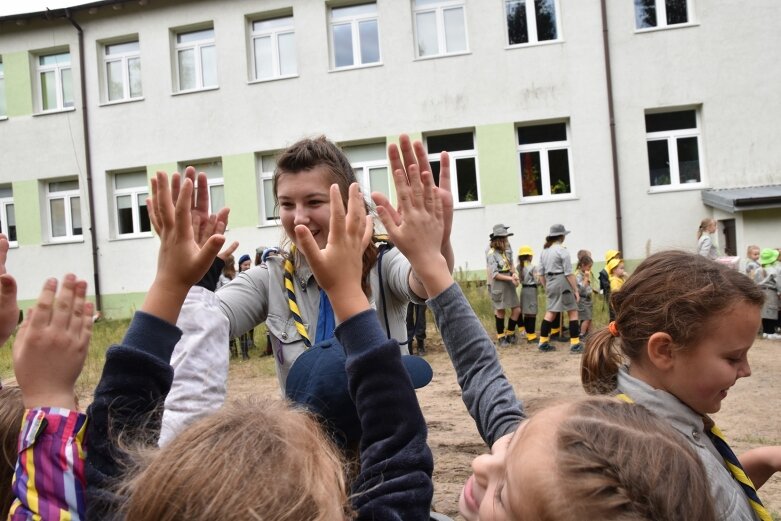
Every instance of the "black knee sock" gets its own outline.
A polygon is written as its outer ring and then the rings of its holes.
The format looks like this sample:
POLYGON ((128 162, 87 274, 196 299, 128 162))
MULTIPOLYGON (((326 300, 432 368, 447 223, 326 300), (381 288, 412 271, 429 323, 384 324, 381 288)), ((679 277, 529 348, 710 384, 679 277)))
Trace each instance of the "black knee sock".
POLYGON ((504 318, 496 317, 495 316, 497 335, 501 337, 504 333, 504 318))
POLYGON ((507 331, 511 334, 515 333, 517 322, 511 318, 508 319, 507 331))
POLYGON ((540 337, 543 338, 547 339, 551 336, 550 335, 552 324, 551 322, 544 319, 542 320, 540 331, 540 337))
POLYGON ((526 315, 523 319, 524 325, 527 335, 534 334, 536 326, 536 315, 526 315))
POLYGON ((569 328, 570 338, 572 342, 579 338, 580 334, 580 324, 578 320, 569 320, 569 328))

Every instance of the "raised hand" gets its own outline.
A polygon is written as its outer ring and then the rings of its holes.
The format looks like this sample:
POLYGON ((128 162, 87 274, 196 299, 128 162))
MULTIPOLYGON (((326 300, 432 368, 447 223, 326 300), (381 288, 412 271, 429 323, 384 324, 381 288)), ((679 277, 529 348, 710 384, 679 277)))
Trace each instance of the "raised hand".
POLYGON ((74 389, 75 383, 82 370, 87 353, 92 330, 93 304, 86 301, 87 282, 76 279, 75 275, 69 274, 64 277, 61 288, 57 295, 57 280, 52 278, 46 281, 36 305, 29 311, 25 320, 20 327, 13 345, 12 354, 15 375, 22 392, 25 408, 48 407, 57 407, 76 410, 74 389))
POLYGON ((18 322, 19 316, 19 309, 17 303, 17 287, 15 279, 7 273, 6 266, 7 256, 9 248, 9 243, 5 235, 0 234, 0 344, 5 343, 13 332, 18 322))
MULTIPOLYGON (((349 189, 347 215, 342 204, 331 205, 329 236, 326 247, 320 250, 308 227, 301 225, 295 226, 296 244, 305 256, 320 287, 326 291, 337 319, 341 321, 369 308, 368 300, 361 287, 361 280, 363 268, 363 253, 371 239, 372 230, 371 217, 366 214, 365 205, 357 183, 352 183, 349 189)), ((335 201, 341 200, 338 185, 334 184, 330 188, 330 200, 335 201)))

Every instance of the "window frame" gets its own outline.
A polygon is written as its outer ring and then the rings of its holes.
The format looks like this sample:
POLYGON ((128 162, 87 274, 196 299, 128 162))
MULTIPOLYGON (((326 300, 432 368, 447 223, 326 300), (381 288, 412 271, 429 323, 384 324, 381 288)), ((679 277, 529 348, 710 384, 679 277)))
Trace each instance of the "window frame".
MULTIPOLYGON (((256 166, 258 183, 259 219, 259 226, 263 227, 270 226, 279 226, 280 223, 276 205, 271 210, 272 219, 268 217, 265 199, 265 186, 264 181, 272 181, 273 188, 273 178, 276 167, 276 157, 279 152, 262 152, 256 154, 256 166), (270 157, 273 161, 275 166, 274 170, 269 171, 265 171, 263 167, 263 158, 270 157)), ((271 195, 273 197, 273 191, 271 195)))
POLYGON ((454 209, 460 209, 482 207, 480 173, 477 144, 477 139, 476 132, 472 129, 456 130, 444 132, 428 133, 425 137, 425 148, 427 153, 427 157, 430 163, 436 162, 440 164, 440 152, 428 153, 428 138, 459 134, 471 133, 473 148, 468 150, 447 150, 449 158, 450 170, 451 192, 453 196, 454 209), (457 163, 459 159, 467 159, 473 157, 475 165, 475 184, 477 192, 476 197, 474 201, 458 201, 459 190, 458 171, 457 163))
POLYGON ((534 0, 525 0, 525 5, 528 34, 528 41, 524 43, 512 44, 510 41, 509 27, 507 21, 507 8, 508 4, 519 1, 517 0, 504 0, 504 5, 506 48, 512 49, 540 45, 559 43, 563 42, 561 18, 560 0, 553 0, 554 6, 557 38, 549 40, 539 40, 534 0), (530 19, 534 20, 533 24, 528 23, 530 19))
POLYGON ((660 193, 702 189, 708 187, 703 154, 700 114, 700 110, 696 108, 683 108, 685 109, 646 110, 643 115, 668 114, 678 112, 694 112, 696 128, 649 132, 645 131, 645 145, 648 189, 648 193, 660 193), (683 138, 691 138, 696 137, 697 143, 698 163, 700 178, 700 182, 681 182, 678 155, 677 140, 683 138), (650 159, 648 155, 648 143, 652 141, 667 141, 668 161, 670 169, 670 184, 651 185, 650 159))
POLYGON ((368 1, 330 7, 328 15, 329 21, 328 27, 330 48, 330 63, 332 71, 337 71, 376 66, 383 65, 382 52, 380 45, 381 39, 378 8, 376 1, 368 1), (360 36, 360 22, 375 20, 377 25, 377 39, 378 61, 362 63, 360 36), (351 34, 353 61, 353 65, 339 66, 336 65, 336 46, 334 36, 334 26, 350 25, 351 29, 351 34), (342 8, 362 6, 363 5, 375 5, 375 12, 370 14, 355 15, 333 20, 333 10, 342 8))
POLYGON ((139 75, 141 75, 141 56, 140 41, 138 37, 101 43, 102 59, 102 65, 103 87, 102 92, 105 104, 124 103, 122 102, 137 101, 143 99, 143 83, 141 80, 141 93, 137 96, 131 96, 129 62, 132 59, 137 58, 139 63, 139 75), (122 97, 114 100, 110 99, 109 74, 108 68, 109 64, 118 61, 121 63, 123 93, 122 97), (133 51, 128 51, 116 54, 108 55, 109 46, 128 44, 133 43, 138 44, 138 49, 133 51))
POLYGON ((223 187, 223 198, 225 194, 225 188, 224 175, 222 158, 218 157, 197 160, 179 163, 179 171, 183 173, 188 166, 194 166, 196 173, 196 179, 194 185, 194 191, 199 190, 198 181, 198 175, 201 171, 207 174, 207 189, 209 192, 209 213, 217 213, 221 208, 213 209, 212 187, 223 187), (209 177, 208 169, 200 168, 205 165, 218 166, 220 175, 217 177, 209 177))
POLYGON ((73 78, 71 54, 69 49, 59 49, 61 50, 47 51, 34 54, 35 62, 36 84, 37 93, 38 113, 45 114, 66 111, 75 110, 75 92, 73 78), (44 109, 44 90, 42 80, 42 73, 54 72, 56 107, 47 109, 44 109), (66 105, 63 81, 63 74, 66 70, 71 76, 72 99, 70 105, 66 105), (41 59, 45 57, 62 55, 68 54, 68 64, 41 65, 41 59))
POLYGON ((141 219, 139 199, 138 196, 143 195, 149 196, 149 178, 144 186, 138 186, 127 188, 117 188, 116 183, 117 177, 122 175, 143 173, 145 178, 147 177, 145 170, 136 170, 134 171, 124 171, 111 173, 112 192, 112 198, 115 222, 114 229, 114 234, 117 239, 126 239, 148 237, 152 236, 152 228, 150 220, 150 230, 146 231, 141 230, 141 219), (119 213, 119 197, 131 196, 131 211, 133 227, 133 231, 128 233, 122 233, 119 228, 120 224, 119 213))
POLYGON ((687 18, 686 22, 672 24, 668 24, 666 15, 667 11, 666 0, 654 0, 657 22, 656 26, 646 27, 637 27, 637 6, 633 4, 633 13, 634 17, 633 24, 635 32, 644 32, 671 29, 696 25, 694 14, 694 0, 683 0, 686 2, 687 18))
POLYGON ((469 32, 467 23, 466 8, 466 0, 440 0, 435 4, 431 6, 417 7, 414 0, 412 0, 412 11, 415 53, 415 58, 419 60, 466 54, 471 52, 469 44, 469 32), (459 7, 462 9, 465 47, 463 50, 453 51, 447 51, 446 32, 445 30, 444 11, 459 7), (437 31, 437 50, 438 52, 426 55, 420 55, 418 19, 416 15, 430 12, 434 12, 437 31))
POLYGON ((8 240, 10 249, 18 247, 18 227, 16 223, 15 208, 13 193, 12 191, 10 196, 6 196, 0 197, 0 232, 4 234, 8 240), (8 206, 14 207, 14 225, 17 229, 16 230, 17 239, 12 241, 9 231, 8 206))
POLYGON ((293 13, 249 19, 249 37, 251 60, 251 82, 262 82, 290 78, 298 76, 298 60, 297 47, 294 48, 295 68, 295 72, 288 74, 281 74, 281 65, 279 39, 280 37, 288 34, 292 34, 294 39, 294 45, 296 45, 295 37, 296 35, 294 18, 293 13), (259 39, 264 37, 270 37, 272 48, 272 75, 268 77, 259 78, 257 68, 257 60, 255 42, 259 39), (285 26, 276 27, 256 31, 254 28, 255 23, 260 22, 285 19, 290 18, 290 24, 285 26))
POLYGON ((82 234, 77 234, 73 233, 73 227, 72 216, 73 212, 72 201, 75 198, 79 198, 79 209, 81 214, 81 184, 79 178, 66 178, 44 180, 45 188, 46 209, 48 232, 48 241, 51 243, 62 243, 83 241, 83 217, 82 220, 82 234), (58 199, 63 199, 65 210, 65 226, 66 232, 64 236, 55 237, 53 227, 53 216, 51 210, 51 202, 58 199), (71 190, 64 190, 55 192, 51 192, 51 183, 72 181, 73 179, 77 182, 78 188, 71 190))
POLYGON ((518 167, 518 175, 520 203, 525 204, 576 199, 576 185, 573 170, 572 149, 570 124, 569 120, 555 120, 519 124, 515 125, 516 158, 518 167), (551 193, 551 178, 549 158, 549 151, 562 150, 567 150, 568 171, 570 188, 569 192, 561 193, 551 193), (542 142, 522 145, 517 144, 519 137, 518 133, 521 128, 525 128, 559 124, 564 125, 566 136, 565 140, 542 142), (523 192, 523 167, 521 154, 538 152, 540 159, 540 178, 542 189, 542 194, 525 196, 523 192))
POLYGON ((208 90, 213 90, 219 88, 219 82, 216 49, 216 32, 212 24, 207 26, 177 29, 173 30, 174 42, 174 53, 176 88, 176 93, 187 93, 208 90), (195 87, 186 89, 182 89, 180 70, 180 52, 188 49, 192 49, 195 55, 194 66, 195 87), (203 49, 208 47, 213 47, 215 51, 215 68, 214 72, 216 83, 213 85, 204 86, 203 63, 203 49), (179 37, 188 34, 201 32, 204 31, 212 31, 212 37, 183 43, 179 43, 179 37))

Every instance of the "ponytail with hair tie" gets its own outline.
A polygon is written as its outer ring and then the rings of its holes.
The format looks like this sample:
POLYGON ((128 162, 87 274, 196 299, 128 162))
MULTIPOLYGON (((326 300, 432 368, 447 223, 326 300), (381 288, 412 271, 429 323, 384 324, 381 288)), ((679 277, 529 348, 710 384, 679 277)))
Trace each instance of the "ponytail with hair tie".
POLYGON ((581 361, 581 381, 584 389, 588 394, 597 395, 612 394, 617 387, 617 377, 619 369, 624 363, 624 356, 618 347, 614 345, 614 340, 620 336, 614 321, 607 326, 596 331, 588 337, 581 361))

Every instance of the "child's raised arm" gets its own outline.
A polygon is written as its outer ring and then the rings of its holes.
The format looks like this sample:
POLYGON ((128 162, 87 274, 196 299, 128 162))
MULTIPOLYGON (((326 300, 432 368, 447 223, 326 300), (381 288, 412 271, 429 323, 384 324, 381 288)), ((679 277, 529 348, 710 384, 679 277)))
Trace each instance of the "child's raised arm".
POLYGON ((15 279, 7 272, 6 266, 7 256, 9 249, 9 243, 5 234, 0 234, 0 344, 5 343, 13 332, 18 322, 19 316, 19 309, 17 303, 17 288, 15 279))

